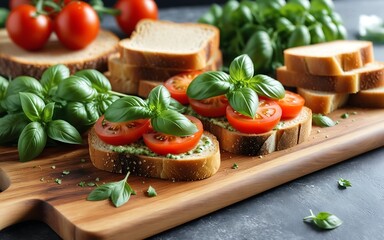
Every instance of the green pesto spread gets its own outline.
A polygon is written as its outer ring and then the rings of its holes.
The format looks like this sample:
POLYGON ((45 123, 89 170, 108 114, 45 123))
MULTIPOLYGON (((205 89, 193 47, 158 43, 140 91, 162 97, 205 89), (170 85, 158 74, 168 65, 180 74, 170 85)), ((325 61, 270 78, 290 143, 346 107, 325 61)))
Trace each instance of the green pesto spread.
POLYGON ((198 154, 203 152, 213 144, 213 143, 209 137, 203 134, 195 148, 185 153, 179 154, 168 154, 165 156, 159 155, 153 152, 146 146, 142 140, 138 141, 138 142, 127 145, 114 146, 110 146, 110 149, 115 152, 133 155, 143 155, 153 157, 165 157, 171 159, 180 159, 185 158, 193 154, 198 154))

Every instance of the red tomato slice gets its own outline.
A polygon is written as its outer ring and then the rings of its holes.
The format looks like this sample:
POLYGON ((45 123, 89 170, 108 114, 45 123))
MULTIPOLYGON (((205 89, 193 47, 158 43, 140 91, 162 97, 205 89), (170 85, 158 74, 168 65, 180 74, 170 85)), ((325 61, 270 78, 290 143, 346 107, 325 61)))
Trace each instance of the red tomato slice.
POLYGON ((220 117, 225 116, 226 112, 226 109, 229 104, 227 99, 224 95, 220 95, 220 96, 213 97, 201 100, 192 99, 190 98, 189 100, 191 108, 197 113, 202 116, 207 117, 220 117))
POLYGON ((170 78, 165 81, 164 86, 167 88, 171 95, 171 97, 178 101, 182 104, 188 104, 189 102, 188 96, 187 96, 186 92, 189 85, 192 80, 202 73, 201 71, 194 71, 190 72, 187 72, 176 75, 170 78))
POLYGON ((143 137, 145 144, 154 152, 160 155, 175 154, 179 154, 187 152, 195 148, 199 141, 203 133, 203 126, 200 120, 192 116, 186 116, 197 126, 198 130, 194 135, 183 137, 174 136, 161 133, 157 132, 153 132, 144 134, 143 137))
POLYGON ((294 93, 290 91, 286 91, 285 93, 285 97, 283 99, 279 99, 277 102, 282 109, 282 119, 289 119, 294 118, 299 115, 300 112, 305 102, 304 98, 298 94, 294 93))
POLYGON ((270 100, 260 99, 258 109, 256 115, 254 119, 241 114, 233 110, 232 106, 228 106, 226 110, 226 116, 229 122, 234 128, 240 132, 244 133, 255 134, 263 133, 267 132, 271 130, 277 125, 280 120, 282 114, 282 110, 276 101, 270 100))
POLYGON ((142 137, 142 135, 148 131, 150 124, 150 119, 143 119, 137 120, 118 123, 110 122, 104 119, 104 116, 101 116, 95 124, 95 131, 98 137, 103 141, 108 144, 115 145, 123 145, 132 143, 136 141, 142 137))

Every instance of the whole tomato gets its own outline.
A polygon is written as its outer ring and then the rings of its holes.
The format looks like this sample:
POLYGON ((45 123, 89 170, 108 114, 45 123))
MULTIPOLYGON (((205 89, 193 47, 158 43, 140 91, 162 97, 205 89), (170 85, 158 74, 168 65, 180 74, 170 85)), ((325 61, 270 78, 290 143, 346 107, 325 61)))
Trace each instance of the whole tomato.
POLYGON ((52 20, 48 16, 44 15, 36 15, 36 10, 35 6, 23 4, 25 5, 20 5, 12 10, 9 15, 6 24, 6 28, 9 36, 14 43, 23 48, 30 51, 40 50, 45 45, 49 38, 52 32, 52 20))
POLYGON ((154 0, 118 0, 114 7, 122 12, 116 16, 116 20, 119 26, 123 32, 129 35, 134 31, 136 25, 140 20, 145 18, 154 19, 158 19, 158 9, 157 5, 154 0))
POLYGON ((32 5, 32 4, 31 0, 10 0, 9 3, 9 7, 11 10, 15 8, 20 5, 25 4, 27 4, 32 5))
POLYGON ((84 48, 90 44, 97 36, 99 31, 100 25, 100 21, 96 12, 88 3, 79 1, 74 1, 63 7, 63 8, 56 17, 54 21, 54 30, 60 42, 66 47, 73 50, 78 50, 84 48))

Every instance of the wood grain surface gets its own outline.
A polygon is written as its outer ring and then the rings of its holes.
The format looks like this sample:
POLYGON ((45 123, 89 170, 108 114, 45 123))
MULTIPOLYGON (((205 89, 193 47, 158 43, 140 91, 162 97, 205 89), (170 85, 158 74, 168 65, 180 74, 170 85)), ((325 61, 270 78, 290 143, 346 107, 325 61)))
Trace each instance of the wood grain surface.
POLYGON ((280 151, 266 156, 246 157, 222 152, 222 164, 218 173, 212 177, 204 180, 192 182, 176 182, 130 176, 128 182, 136 190, 137 195, 132 196, 128 203, 117 209, 108 201, 89 202, 85 199, 94 187, 82 187, 78 185, 80 182, 100 184, 123 179, 122 175, 102 171, 93 167, 89 159, 87 146, 63 146, 46 149, 38 159, 24 163, 18 161, 16 147, 0 147, 0 229, 24 220, 34 219, 44 221, 64 239, 142 239, 176 226, 297 178, 384 145, 384 109, 349 109, 339 109, 330 115, 334 120, 338 120, 339 124, 330 128, 314 127, 309 140, 288 150, 280 151), (150 185, 156 189, 158 196, 150 198, 144 194, 150 185), (357 112, 346 119, 341 119, 341 115, 347 112, 357 112), (234 163, 238 163, 239 169, 231 169, 234 163), (56 183, 54 179, 61 179, 61 184, 56 183), (69 171, 69 175, 64 175, 62 171, 69 171))

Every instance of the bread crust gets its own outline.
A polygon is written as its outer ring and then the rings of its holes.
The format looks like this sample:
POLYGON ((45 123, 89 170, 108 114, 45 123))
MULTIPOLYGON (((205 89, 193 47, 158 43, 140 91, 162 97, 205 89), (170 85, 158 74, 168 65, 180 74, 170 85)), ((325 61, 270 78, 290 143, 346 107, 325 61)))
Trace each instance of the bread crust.
POLYGON ((129 171, 133 175, 154 178, 158 178, 175 181, 192 181, 204 179, 213 176, 218 170, 221 163, 219 145, 215 136, 207 132, 203 133, 213 141, 213 145, 207 154, 191 155, 193 156, 180 159, 172 159, 164 157, 153 157, 141 155, 133 155, 110 151, 107 147, 108 145, 102 142, 97 136, 93 127, 89 133, 88 137, 89 151, 90 158, 93 164, 96 168, 111 172, 125 174, 129 171))
POLYGON ((347 103, 349 97, 349 93, 336 93, 328 92, 314 91, 301 88, 297 88, 297 93, 302 96, 305 100, 305 106, 309 107, 314 113, 328 114, 339 108, 343 106, 347 103))
POLYGON ((384 108, 384 87, 373 89, 361 91, 355 94, 351 94, 349 97, 348 104, 355 107, 372 108, 384 108))
POLYGON ((44 71, 51 66, 57 64, 63 64, 67 66, 72 74, 79 70, 86 69, 95 69, 101 72, 107 71, 108 65, 108 61, 109 57, 117 52, 119 39, 116 35, 109 31, 105 30, 100 30, 98 37, 88 46, 84 49, 76 51, 66 49, 60 44, 55 35, 52 35, 48 43, 42 50, 35 52, 29 52, 22 49, 15 45, 9 38, 5 29, 0 29, 0 75, 12 78, 23 75, 31 76, 39 79, 44 71))

